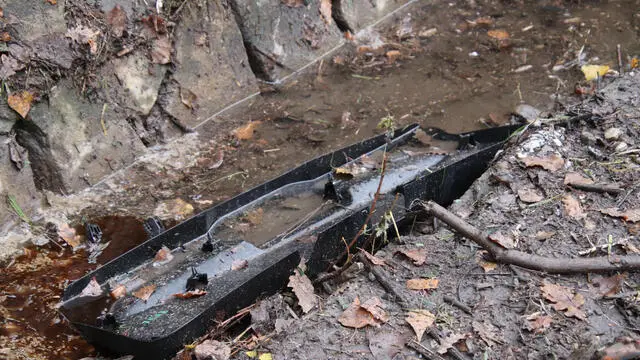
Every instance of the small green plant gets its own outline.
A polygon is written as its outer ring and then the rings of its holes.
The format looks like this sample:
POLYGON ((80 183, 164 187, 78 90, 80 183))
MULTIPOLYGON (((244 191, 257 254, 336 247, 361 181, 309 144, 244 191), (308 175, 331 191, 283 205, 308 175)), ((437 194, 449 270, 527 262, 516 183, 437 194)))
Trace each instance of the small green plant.
POLYGON ((392 137, 393 136, 393 132, 395 128, 395 121, 394 116, 393 116, 389 114, 388 115, 382 118, 379 122, 377 126, 379 129, 383 129, 388 135, 392 137))
POLYGON ((19 204, 18 204, 16 199, 14 195, 8 194, 7 197, 7 201, 9 205, 19 218, 23 221, 28 224, 30 224, 30 220, 23 211, 19 204))

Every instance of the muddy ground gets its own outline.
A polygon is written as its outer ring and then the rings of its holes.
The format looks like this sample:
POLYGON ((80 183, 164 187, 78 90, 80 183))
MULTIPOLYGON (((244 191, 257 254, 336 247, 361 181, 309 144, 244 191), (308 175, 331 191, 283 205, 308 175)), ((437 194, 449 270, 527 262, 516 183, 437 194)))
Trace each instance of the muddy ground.
MULTIPOLYGON (((40 237, 48 233, 43 223, 50 218, 65 219, 73 226, 91 220, 105 225, 105 240, 110 242, 98 265, 144 240, 140 221, 154 214, 161 216, 167 226, 266 180, 306 160, 377 133, 379 120, 392 115, 396 127, 414 122, 455 132, 506 123, 515 106, 523 101, 542 110, 565 110, 573 103, 593 95, 576 95, 575 84, 590 90, 576 64, 608 64, 616 68, 615 44, 622 44, 624 64, 638 51, 638 26, 637 1, 543 3, 459 2, 445 5, 420 2, 385 22, 382 27, 308 69, 306 73, 281 84, 263 86, 263 94, 218 116, 198 128, 197 132, 153 149, 136 164, 79 194, 65 197, 49 194, 40 237), (487 30, 505 30, 510 34, 507 42, 487 36, 487 30), (385 45, 379 49, 371 49, 377 32, 385 45), (117 226, 108 227, 109 216, 116 216, 117 226)), ((391 274, 401 286, 407 278, 431 277, 440 279, 439 290, 414 293, 423 308, 431 310, 441 331, 467 335, 469 354, 481 359, 486 350, 490 359, 531 353, 531 358, 566 357, 574 351, 574 344, 606 344, 633 327, 615 307, 615 302, 631 303, 629 296, 614 300, 599 300, 586 277, 548 277, 503 266, 485 274, 475 263, 477 248, 442 228, 433 234, 403 240, 408 245, 429 249, 427 264, 417 268, 394 254, 393 244, 380 255, 395 264, 391 274), (565 318, 541 298, 539 287, 543 278, 584 293, 587 321, 565 318), (552 325, 540 336, 522 329, 524 316, 539 311, 552 317, 552 325), (491 318, 498 334, 490 350, 471 325, 474 320, 486 324, 491 318), (471 317, 439 300, 449 292, 474 309, 471 317), (598 342, 578 336, 585 331, 601 338, 598 342)), ((620 222, 593 211, 578 222, 566 218, 562 205, 564 172, 579 170, 596 181, 619 182, 629 186, 637 183, 637 168, 631 155, 607 159, 618 144, 597 140, 609 126, 624 128, 630 150, 637 130, 637 110, 609 111, 605 104, 595 108, 592 104, 579 111, 596 112, 602 117, 591 130, 594 134, 593 146, 605 157, 596 160, 580 141, 581 123, 545 129, 545 143, 563 155, 566 167, 557 173, 522 167, 518 159, 503 155, 501 163, 513 182, 500 180, 501 186, 489 185, 490 174, 474 200, 462 199, 459 206, 470 208, 466 220, 479 225, 489 224, 519 239, 518 248, 548 254, 574 255, 594 244, 604 244, 610 233, 615 242, 630 235, 620 222), (536 206, 523 206, 516 193, 525 182, 542 198, 536 206), (540 232, 555 233, 545 240, 531 240, 540 232), (555 137, 562 145, 552 145, 555 137)), ((1 352, 12 358, 79 358, 92 354, 92 349, 70 330, 54 309, 67 282, 94 268, 81 248, 74 252, 61 238, 56 243, 30 247, 21 258, 8 261, 0 283, 2 326, 1 352)), ((273 352, 276 358, 291 358, 303 343, 308 358, 371 358, 370 338, 394 335, 394 340, 374 340, 384 345, 414 336, 403 321, 404 310, 385 297, 385 291, 364 273, 354 281, 334 286, 336 293, 322 295, 324 306, 291 325, 300 331, 279 334, 257 346, 260 351, 273 352), (357 294, 363 302, 376 295, 383 300, 392 319, 381 327, 356 331, 342 327, 335 319, 357 294)), ((572 193, 589 209, 615 205, 615 199, 602 194, 572 193)), ((508 153, 514 155, 532 132, 527 132, 508 153)), ((623 207, 639 203, 636 192, 626 197, 623 207)), ((628 275, 625 293, 633 287, 634 275, 628 275)), ((405 356, 418 356, 404 347, 398 347, 405 356)), ((430 221, 415 226, 428 232, 430 221)), ((268 324, 262 335, 272 331, 268 324)))

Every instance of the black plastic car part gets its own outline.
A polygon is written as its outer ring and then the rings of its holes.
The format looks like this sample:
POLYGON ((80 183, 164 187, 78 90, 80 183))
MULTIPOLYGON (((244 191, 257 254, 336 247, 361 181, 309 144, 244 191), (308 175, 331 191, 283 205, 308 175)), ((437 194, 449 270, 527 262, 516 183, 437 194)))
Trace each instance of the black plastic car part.
MULTIPOLYGON (((77 330, 98 349, 115 354, 132 354, 138 359, 164 359, 172 357, 182 346, 200 336, 218 320, 231 316, 238 310, 285 287, 289 277, 304 258, 306 262, 306 274, 312 277, 325 270, 345 252, 343 239, 353 239, 366 220, 369 229, 376 228, 386 213, 392 212, 395 222, 407 221, 407 213, 415 200, 433 200, 444 205, 459 197, 486 168, 504 142, 518 128, 514 125, 461 134, 449 134, 436 129, 421 129, 415 124, 394 132, 374 137, 309 161, 276 178, 209 209, 158 235, 74 282, 65 289, 61 310, 77 330), (93 278, 100 284, 104 294, 97 297, 81 296, 82 291, 93 278), (117 286, 125 286, 128 295, 113 300, 108 291, 117 286), (163 246, 172 250, 169 261, 159 261, 154 257, 163 246), (153 292, 145 301, 134 295, 138 289, 153 286, 153 292), (367 213, 380 184, 376 211, 370 218, 367 213), (183 292, 199 290, 198 296, 186 297, 183 292), (384 181, 380 182, 381 164, 386 164, 384 181)), ((360 246, 365 239, 362 235, 355 245, 360 246)))

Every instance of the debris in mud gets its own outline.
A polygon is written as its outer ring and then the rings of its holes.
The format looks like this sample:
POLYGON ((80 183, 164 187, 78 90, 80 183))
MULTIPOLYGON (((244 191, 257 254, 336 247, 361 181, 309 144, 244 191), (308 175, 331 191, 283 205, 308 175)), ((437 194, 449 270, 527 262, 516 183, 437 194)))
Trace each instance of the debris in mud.
POLYGON ((237 271, 245 269, 248 265, 248 261, 245 259, 237 259, 239 260, 234 260, 231 265, 231 270, 233 271, 237 271))
POLYGON ((640 209, 630 209, 623 211, 613 208, 608 208, 606 209, 601 209, 600 212, 607 215, 614 217, 622 218, 623 220, 636 223, 640 221, 640 209))
POLYGON ((182 299, 191 299, 191 298, 203 296, 207 294, 207 291, 200 289, 195 289, 197 290, 192 290, 181 293, 179 293, 173 294, 174 297, 182 299))
POLYGON ((556 171, 561 169, 564 165, 565 161, 559 154, 553 154, 545 157, 526 156, 521 159, 525 166, 530 167, 540 166, 546 170, 552 171, 556 171))
POLYGON ((397 253, 400 253, 404 255, 412 261, 414 265, 419 266, 423 265, 426 261, 427 255, 427 250, 423 248, 408 248, 404 247, 397 250, 397 253))
POLYGON ((363 304, 361 304, 359 299, 357 296, 346 310, 341 314, 338 320, 343 326, 359 329, 368 326, 379 326, 388 320, 388 316, 384 310, 383 305, 379 299, 374 297, 368 300, 363 304))
POLYGON ((416 335, 418 342, 421 342, 424 332, 434 324, 436 318, 434 314, 426 310, 418 309, 408 310, 405 320, 412 327, 416 335))
POLYGON ((25 90, 17 93, 10 94, 7 101, 9 106, 19 114, 22 118, 26 118, 31 108, 31 105, 34 99, 33 93, 25 90))
POLYGON ((174 257, 169 248, 165 246, 161 246, 163 247, 159 250, 158 250, 154 258, 154 266, 160 266, 165 264, 171 261, 174 257))
POLYGON ((259 121, 252 121, 247 124, 234 130, 233 133, 238 139, 239 140, 248 140, 253 138, 254 132, 257 126, 258 126, 262 123, 259 121))
POLYGON ((226 360, 230 358, 231 354, 231 348, 224 343, 214 340, 206 340, 195 347, 194 352, 195 358, 198 360, 226 360))
POLYGON ((83 237, 81 235, 77 235, 75 228, 71 227, 68 224, 64 223, 58 227, 57 235, 63 240, 70 246, 73 248, 77 248, 81 243, 83 241, 83 237))
POLYGON ((543 296, 548 300, 552 302, 555 310, 560 311, 564 311, 564 314, 568 317, 574 317, 582 320, 586 320, 586 315, 582 310, 578 309, 583 306, 585 301, 584 297, 579 293, 575 293, 569 289, 560 285, 549 283, 544 283, 541 289, 543 296))
POLYGON ((552 317, 547 315, 543 315, 539 311, 526 317, 527 322, 526 325, 526 329, 535 333, 536 334, 542 334, 551 326, 553 319, 552 317))
POLYGON ((151 296, 155 290, 156 289, 156 285, 148 285, 143 287, 142 287, 136 291, 133 292, 132 295, 144 301, 147 301, 151 296))
POLYGON ((162 220, 171 219, 178 221, 182 220, 186 218, 194 212, 194 207, 190 204, 180 198, 176 198, 176 199, 164 201, 159 204, 154 211, 153 215, 162 220))
POLYGON ((293 291, 298 299, 298 302, 304 313, 307 313, 317 305, 317 299, 314 293, 314 288, 311 282, 305 274, 299 274, 295 273, 289 277, 289 282, 287 286, 293 289, 293 291))
POLYGON ((125 296, 127 292, 125 285, 119 284, 110 292, 110 295, 112 299, 116 300, 125 296))
POLYGON ((89 297, 98 297, 102 295, 103 291, 100 285, 94 277, 82 291, 80 295, 82 297, 86 296, 89 297))

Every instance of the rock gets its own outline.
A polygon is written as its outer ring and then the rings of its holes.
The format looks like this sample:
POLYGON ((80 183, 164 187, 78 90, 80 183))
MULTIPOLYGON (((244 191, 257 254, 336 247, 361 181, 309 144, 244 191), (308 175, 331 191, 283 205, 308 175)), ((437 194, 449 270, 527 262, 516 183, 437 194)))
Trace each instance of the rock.
POLYGON ((15 37, 22 42, 32 42, 44 38, 54 38, 56 37, 64 39, 64 35, 67 30, 67 24, 64 17, 67 0, 58 0, 57 5, 53 6, 46 1, 2 1, 2 5, 4 21, 9 22, 17 34, 15 37))
POLYGON ((618 142, 615 146, 614 150, 617 152, 622 152, 628 149, 628 144, 624 142, 618 142))
POLYGON ((349 30, 352 32, 357 32, 371 25, 384 16, 405 4, 408 0, 371 0, 369 1, 333 1, 334 6, 333 10, 334 16, 343 30, 349 30))
POLYGON ((605 131, 604 136, 606 140, 613 141, 618 140, 623 133, 623 130, 619 128, 610 128, 605 131))
POLYGON ((580 138, 583 144, 588 145, 592 145, 596 144, 597 140, 597 137, 592 133, 586 130, 585 130, 581 132, 580 138))
POLYGON ((6 97, 0 97, 0 135, 5 135, 9 134, 19 117, 17 113, 8 106, 6 97))
POLYGON ((64 80, 51 90, 48 102, 41 102, 33 105, 29 115, 31 120, 21 120, 16 123, 17 137, 18 142, 29 151, 29 160, 33 169, 36 188, 49 190, 60 193, 67 193, 81 189, 100 180, 104 176, 131 163, 144 147, 128 124, 126 118, 115 112, 116 106, 108 106, 104 114, 105 134, 100 121, 104 104, 91 103, 79 97, 71 81, 64 80))
POLYGON ((231 0, 239 27, 242 33, 251 66, 257 76, 269 81, 276 81, 306 65, 342 42, 343 37, 335 22, 330 19, 325 23, 320 12, 321 1, 311 1, 308 6, 294 7, 289 7, 280 0, 231 0))
POLYGON ((230 358, 231 354, 231 350, 229 346, 221 342, 213 340, 205 340, 200 344, 195 347, 194 352, 195 356, 197 360, 226 360, 230 358))
POLYGON ((241 34, 230 8, 218 6, 216 1, 209 0, 202 2, 204 9, 196 6, 185 7, 181 15, 181 20, 175 30, 175 68, 171 81, 169 81, 160 102, 164 110, 184 125, 194 127, 226 106, 244 98, 249 95, 258 91, 257 81, 251 69, 241 34))
POLYGON ((112 60, 111 66, 105 66, 102 72, 103 76, 110 77, 114 76, 118 79, 113 79, 112 84, 122 84, 122 87, 117 87, 111 90, 116 92, 119 102, 125 106, 145 115, 149 114, 155 103, 158 97, 158 93, 164 79, 167 67, 162 65, 152 64, 142 52, 137 52, 125 57, 112 60))
POLYGON ((529 122, 533 122, 537 119, 541 112, 540 110, 530 105, 526 104, 520 104, 515 108, 514 113, 520 116, 521 116, 529 122))

